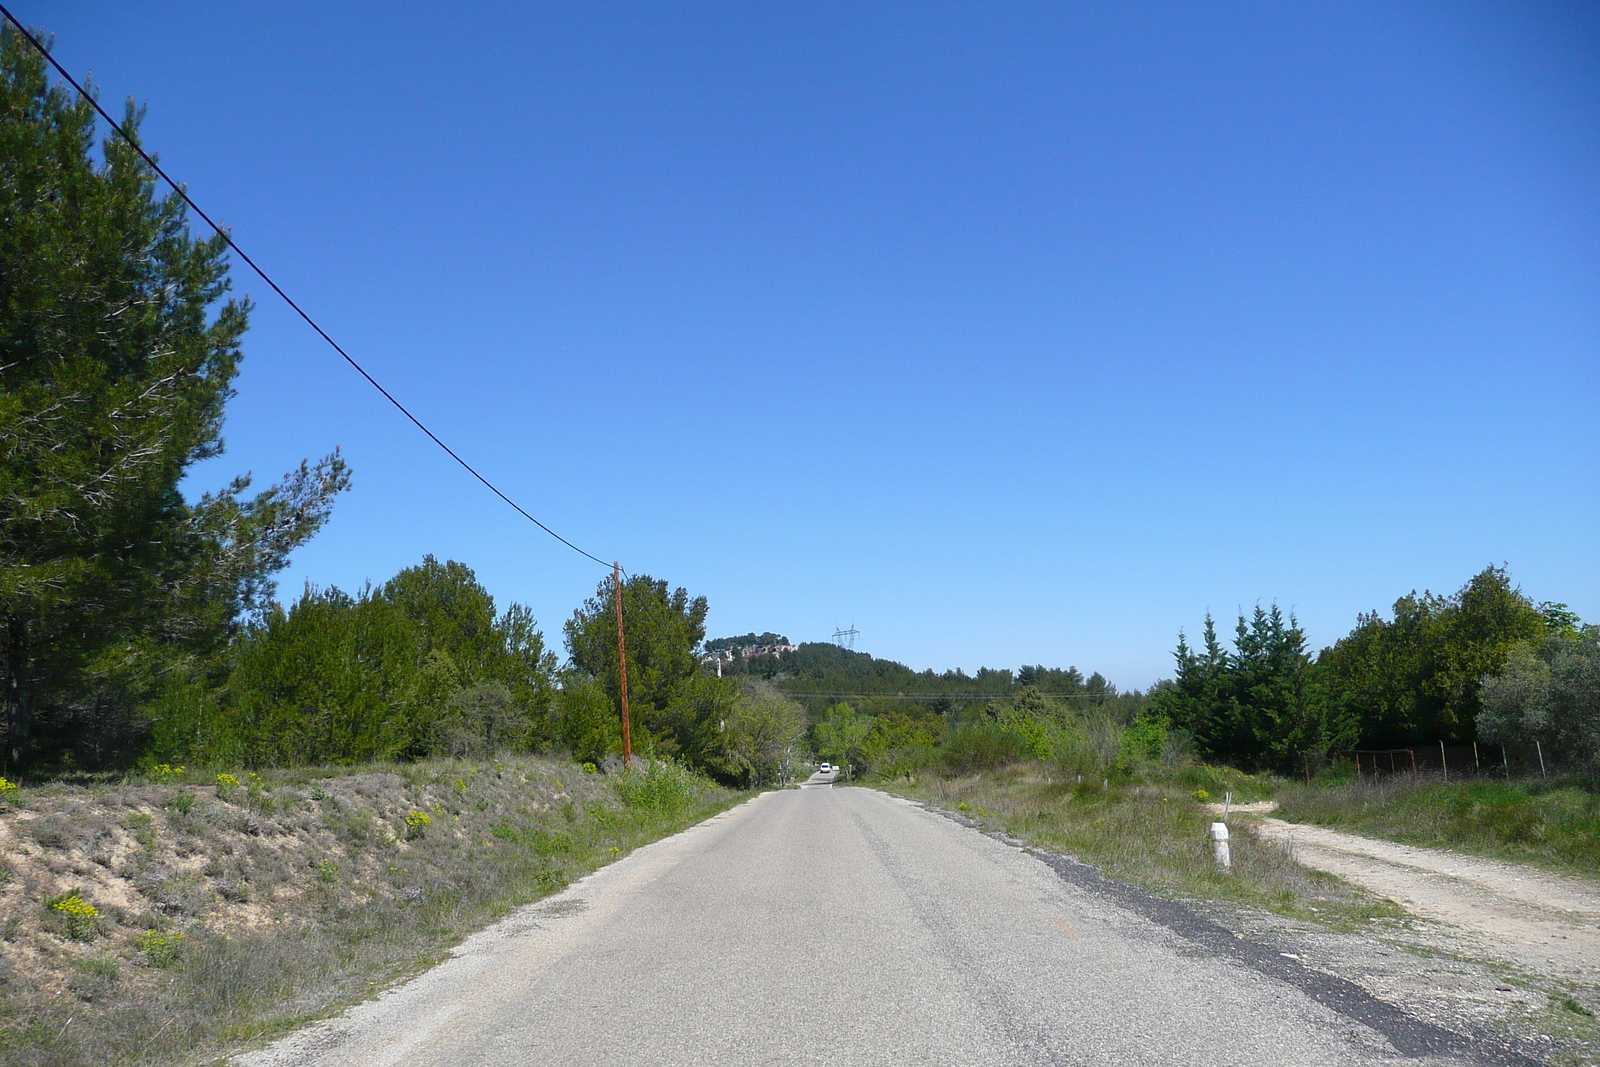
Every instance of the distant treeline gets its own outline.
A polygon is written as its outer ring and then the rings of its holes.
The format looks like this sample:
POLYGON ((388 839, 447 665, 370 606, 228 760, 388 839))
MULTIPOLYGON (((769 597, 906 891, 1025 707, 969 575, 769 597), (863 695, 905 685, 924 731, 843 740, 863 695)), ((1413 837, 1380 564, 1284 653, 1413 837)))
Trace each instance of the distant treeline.
POLYGON ((862 694, 890 696, 948 697, 1004 699, 1025 686, 1056 695, 1100 700, 1116 696, 1117 689, 1096 671, 1086 679, 1076 667, 1060 668, 1026 665, 1017 670, 981 668, 972 676, 959 669, 936 672, 931 669, 918 672, 902 664, 828 643, 815 642, 799 644, 797 651, 736 662, 724 671, 754 675, 792 692, 862 694))
POLYGON ((1141 692, 1120 694, 1097 673, 1086 680, 1075 668, 924 672, 831 645, 807 644, 791 655, 758 658, 735 668, 762 676, 809 706, 818 750, 854 767, 901 775, 936 762, 952 769, 975 769, 1029 756, 1110 774, 1144 760, 1200 758, 1251 768, 1302 772, 1344 757, 1353 749, 1495 742, 1540 748, 1551 765, 1589 775, 1600 773, 1600 628, 1584 625, 1563 603, 1534 602, 1514 586, 1505 570, 1490 566, 1452 595, 1413 592, 1397 600, 1390 615, 1364 614, 1349 635, 1313 656, 1297 620, 1273 605, 1238 617, 1228 644, 1207 615, 1195 646, 1181 633, 1175 653, 1176 676, 1141 692))
MULTIPOLYGON (((160 680, 123 712, 137 745, 88 757, 93 726, 52 733, 52 740, 79 748, 38 754, 40 764, 156 762, 240 766, 331 764, 448 755, 485 757, 501 751, 564 751, 597 765, 613 761, 622 751, 614 592, 608 578, 563 626, 568 660, 560 665, 527 609, 514 603, 502 612, 466 565, 428 558, 381 585, 354 594, 310 587, 288 608, 272 602, 209 658, 170 665, 160 680)), ((643 574, 623 585, 633 749, 645 757, 671 756, 726 781, 756 784, 782 777, 806 756, 804 709, 758 679, 717 678, 699 663, 706 601, 643 574)))
POLYGON ((891 777, 912 774, 935 763, 956 770, 977 770, 1025 758, 1050 759, 1077 773, 1113 773, 1144 759, 1179 759, 1188 751, 1184 736, 1142 716, 1147 697, 1137 691, 1122 693, 1097 671, 1086 677, 1077 667, 982 668, 970 675, 961 670, 916 672, 905 665, 828 643, 804 643, 794 652, 735 662, 723 670, 733 676, 758 676, 807 708, 813 748, 820 756, 838 761, 851 774, 870 772, 891 777))
POLYGON ((745 635, 707 640, 704 644, 705 651, 709 653, 735 649, 743 649, 773 646, 783 646, 791 644, 786 636, 770 632, 765 632, 759 635, 752 632, 745 635))

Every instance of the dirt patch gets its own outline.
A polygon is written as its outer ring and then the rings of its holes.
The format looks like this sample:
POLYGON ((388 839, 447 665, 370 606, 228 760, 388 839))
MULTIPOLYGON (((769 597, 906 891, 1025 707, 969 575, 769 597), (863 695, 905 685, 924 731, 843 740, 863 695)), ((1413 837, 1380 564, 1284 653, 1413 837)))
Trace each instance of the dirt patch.
POLYGON ((1593 985, 1600 974, 1600 885, 1583 879, 1558 875, 1527 866, 1367 838, 1321 827, 1290 823, 1270 817, 1251 818, 1256 833, 1285 845, 1302 865, 1331 873, 1397 902, 1418 917, 1456 928, 1467 952, 1508 962, 1535 973, 1593 985))

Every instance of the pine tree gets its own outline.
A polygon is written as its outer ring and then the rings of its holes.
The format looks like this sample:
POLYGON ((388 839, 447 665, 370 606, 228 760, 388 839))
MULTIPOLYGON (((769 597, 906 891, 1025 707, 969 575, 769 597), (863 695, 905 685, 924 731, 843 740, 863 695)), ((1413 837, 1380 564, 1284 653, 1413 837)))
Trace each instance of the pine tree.
MULTIPOLYGON (((131 723, 131 705, 173 669, 193 669, 225 644, 243 612, 262 606, 272 591, 270 577, 327 518, 333 497, 349 480, 337 453, 247 500, 245 477, 191 505, 178 489, 189 465, 222 452, 220 425, 240 356, 249 302, 230 298, 224 239, 190 237, 182 198, 157 195, 154 174, 131 146, 112 136, 94 158, 95 113, 87 101, 49 84, 44 61, 22 35, 8 29, 0 33, 0 694, 11 762, 22 762, 41 734, 70 749, 104 739, 111 725, 131 723)), ((142 113, 129 103, 124 126, 136 139, 142 113)))

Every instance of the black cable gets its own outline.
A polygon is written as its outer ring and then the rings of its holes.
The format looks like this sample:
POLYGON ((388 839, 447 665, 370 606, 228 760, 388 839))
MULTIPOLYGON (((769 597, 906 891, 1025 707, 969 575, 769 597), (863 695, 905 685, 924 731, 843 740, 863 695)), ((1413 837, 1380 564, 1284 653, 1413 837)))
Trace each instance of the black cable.
POLYGON ((41 42, 1 3, 0 12, 83 98, 89 102, 104 121, 161 177, 195 214, 205 221, 250 268, 358 373, 431 440, 463 468, 503 501, 546 533, 581 555, 603 566, 612 566, 564 538, 529 513, 492 483, 446 444, 414 415, 355 360, 257 264, 234 241, 232 237, 192 200, 185 190, 168 175, 100 104, 49 52, 41 42))

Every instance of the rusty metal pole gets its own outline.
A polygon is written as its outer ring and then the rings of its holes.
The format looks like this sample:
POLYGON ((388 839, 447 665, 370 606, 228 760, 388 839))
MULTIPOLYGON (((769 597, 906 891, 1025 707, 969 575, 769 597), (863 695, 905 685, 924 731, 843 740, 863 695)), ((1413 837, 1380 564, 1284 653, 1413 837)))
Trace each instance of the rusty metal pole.
POLYGON ((618 648, 622 736, 624 768, 631 766, 631 734, 623 617, 623 594, 620 573, 620 562, 614 562, 614 592, 617 626, 617 644, 618 648))

